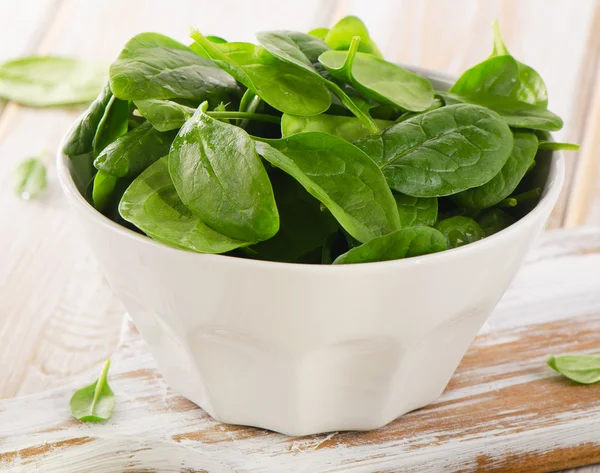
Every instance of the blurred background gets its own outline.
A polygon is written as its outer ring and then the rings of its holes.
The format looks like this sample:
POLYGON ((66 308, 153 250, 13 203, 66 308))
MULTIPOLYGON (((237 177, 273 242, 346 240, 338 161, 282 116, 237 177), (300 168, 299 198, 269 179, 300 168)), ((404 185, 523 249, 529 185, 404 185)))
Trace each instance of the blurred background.
MULTIPOLYGON (((347 14, 357 15, 365 22, 386 59, 457 74, 486 58, 492 51, 492 21, 498 18, 508 50, 518 59, 535 68, 545 80, 549 91, 549 108, 566 120, 556 139, 582 144, 581 152, 567 154, 567 179, 564 192, 551 220, 550 228, 600 224, 600 161, 595 157, 600 148, 600 63, 600 0, 304 0, 300 1, 264 0, 1 0, 0 5, 0 61, 26 55, 51 54, 96 59, 110 64, 130 37, 142 31, 157 31, 187 43, 190 26, 231 40, 254 41, 254 32, 271 29, 290 29, 306 31, 319 26, 330 26, 347 14)), ((59 141, 81 109, 32 109, 0 101, 0 348, 0 398, 34 393, 53 387, 103 361, 117 345, 123 309, 106 284, 74 223, 58 186, 53 159, 59 141), (28 202, 22 201, 12 193, 12 172, 19 161, 48 149, 48 188, 39 200, 28 202)))

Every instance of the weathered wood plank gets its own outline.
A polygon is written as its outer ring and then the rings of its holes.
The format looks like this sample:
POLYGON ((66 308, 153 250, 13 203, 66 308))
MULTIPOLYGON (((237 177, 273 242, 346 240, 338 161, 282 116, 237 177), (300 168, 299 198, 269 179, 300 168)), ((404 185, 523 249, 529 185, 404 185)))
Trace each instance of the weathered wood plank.
POLYGON ((204 412, 166 388, 143 344, 131 326, 126 326, 123 343, 114 358, 111 384, 119 399, 113 419, 103 424, 86 424, 70 419, 67 402, 74 387, 0 402, 0 465, 13 471, 77 473, 206 471, 215 472, 257 472, 306 471, 331 472, 462 471, 542 472, 600 461, 600 385, 580 386, 560 378, 544 364, 547 354, 559 352, 590 352, 598 350, 600 323, 600 230, 555 231, 546 235, 465 357, 444 394, 432 405, 409 414, 374 432, 348 432, 293 438, 258 429, 224 425, 210 419, 204 412))
MULTIPOLYGON (((594 86, 588 98, 590 104, 583 130, 581 142, 582 146, 579 155, 571 187, 571 191, 565 217, 565 226, 569 228, 585 224, 592 225, 600 225, 600 97, 600 62, 595 62, 594 86)), ((600 56, 600 46, 597 52, 600 56)))
MULTIPOLYGON (((2 19, 2 28, 0 32, 0 62, 35 52, 43 35, 44 26, 49 22, 61 0, 33 0, 29 2, 0 2, 0 19, 2 19)), ((5 101, 0 98, 0 116, 6 105, 5 101)))
POLYGON ((27 2, 0 2, 0 18, 2 18, 2 25, 0 47, 0 62, 35 51, 43 35, 44 26, 51 20, 55 10, 62 0, 31 0, 27 2))

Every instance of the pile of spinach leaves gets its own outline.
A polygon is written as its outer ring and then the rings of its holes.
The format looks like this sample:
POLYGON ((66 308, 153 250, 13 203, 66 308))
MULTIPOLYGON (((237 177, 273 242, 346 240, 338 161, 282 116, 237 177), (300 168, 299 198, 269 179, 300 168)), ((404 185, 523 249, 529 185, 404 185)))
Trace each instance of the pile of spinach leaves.
POLYGON ((495 24, 493 55, 465 72, 448 91, 436 91, 427 79, 385 60, 358 17, 346 17, 330 29, 320 28, 308 34, 292 31, 261 32, 257 43, 230 42, 193 31, 190 46, 156 33, 141 33, 130 40, 110 68, 108 83, 67 137, 63 152, 70 157, 75 182, 92 205, 109 218, 168 245, 193 251, 283 262, 341 264, 390 260, 432 253, 474 242, 508 227, 535 206, 541 193, 551 150, 574 146, 548 142, 548 133, 562 128, 562 120, 547 109, 547 88, 537 72, 510 55, 495 24))

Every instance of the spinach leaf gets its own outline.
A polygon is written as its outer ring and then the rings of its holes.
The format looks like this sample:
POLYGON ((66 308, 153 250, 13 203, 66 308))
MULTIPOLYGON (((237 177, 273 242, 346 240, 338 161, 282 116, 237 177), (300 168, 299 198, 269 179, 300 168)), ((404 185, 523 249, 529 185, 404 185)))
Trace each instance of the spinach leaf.
POLYGON ((113 95, 108 82, 106 82, 98 97, 92 103, 86 111, 82 114, 66 136, 63 148, 63 153, 69 157, 73 157, 93 152, 93 141, 98 127, 105 113, 105 111, 113 95))
MULTIPOLYGON (((282 136, 286 137, 294 134, 311 131, 319 131, 326 132, 352 142, 371 134, 364 124, 359 119, 352 117, 324 114, 311 117, 306 117, 284 114, 281 121, 281 128, 282 136)), ((386 129, 395 123, 392 121, 375 119, 374 121, 381 130, 386 129)))
MULTIPOLYGON (((243 112, 254 113, 258 108, 262 102, 262 100, 255 92, 250 89, 246 89, 245 93, 244 93, 240 102, 238 111, 243 112)), ((238 126, 245 129, 249 123, 248 120, 239 120, 237 123, 238 126)))
POLYGON ((220 122, 206 115, 207 105, 206 101, 198 109, 192 118, 184 124, 174 141, 169 154, 169 170, 178 194, 185 206, 205 223, 217 231, 237 240, 252 242, 256 242, 268 239, 275 235, 279 228, 279 217, 270 181, 263 165, 254 148, 254 142, 246 132, 238 127, 220 122))
POLYGON ((118 177, 124 177, 135 178, 147 167, 161 157, 168 153, 175 134, 171 132, 163 133, 158 131, 149 123, 144 123, 117 139, 105 148, 94 161, 94 166, 100 171, 118 177))
POLYGON ((280 228, 277 234, 270 239, 259 243, 250 248, 255 251, 258 258, 276 261, 293 262, 303 262, 313 251, 322 247, 329 236, 338 230, 337 223, 328 210, 322 210, 320 202, 308 193, 297 181, 287 174, 274 168, 269 172, 278 210, 280 214, 280 228))
POLYGON ((440 221, 434 226, 445 238, 448 248, 456 248, 482 239, 486 236, 483 230, 477 222, 470 218, 462 216, 455 216, 440 221))
POLYGON ((262 47, 247 43, 229 43, 216 45, 207 40, 201 33, 195 30, 191 36, 219 66, 229 73, 245 86, 253 91, 270 105, 284 113, 289 113, 297 115, 316 115, 327 110, 331 103, 329 91, 323 82, 310 73, 278 59, 262 47))
POLYGON ((105 110, 112 97, 112 93, 108 81, 98 96, 90 106, 79 118, 75 124, 68 133, 63 144, 63 153, 69 157, 69 168, 74 181, 79 191, 84 194, 88 185, 92 179, 96 171, 93 165, 94 158, 93 149, 93 142, 100 122, 104 116, 105 110))
POLYGON ((381 172, 368 156, 353 145, 335 136, 320 132, 308 132, 294 135, 280 140, 269 140, 265 142, 256 142, 256 148, 259 154, 269 162, 292 176, 312 195, 324 204, 347 232, 362 243, 373 238, 400 229, 400 224, 396 204, 381 172))
POLYGON ((102 213, 110 203, 112 194, 118 182, 119 178, 100 171, 94 176, 92 194, 92 201, 96 209, 102 213))
POLYGON ((581 147, 577 144, 560 142, 548 141, 540 141, 538 145, 538 150, 548 150, 555 151, 559 150, 578 151, 581 147))
POLYGON ((431 83, 426 79, 410 72, 397 65, 366 53, 357 52, 360 43, 354 39, 348 52, 327 50, 319 56, 319 61, 336 79, 349 83, 360 92, 363 96, 378 102, 389 104, 410 111, 424 111, 433 103, 433 89, 431 83))
POLYGON ((337 258, 333 264, 350 264, 394 260, 438 252, 446 249, 446 242, 443 235, 438 231, 432 228, 423 226, 406 228, 373 239, 355 248, 351 249, 337 258))
POLYGON ((14 187, 15 193, 25 200, 28 200, 36 197, 40 192, 46 188, 47 184, 47 173, 46 168, 42 160, 36 157, 32 157, 21 162, 17 167, 15 171, 15 185, 14 187))
POLYGON ((364 138, 356 142, 357 146, 366 152, 381 168, 391 188, 399 192, 416 197, 436 197, 454 194, 484 184, 493 178, 502 168, 509 156, 513 146, 513 139, 509 128, 501 118, 489 109, 472 105, 453 105, 431 111, 406 120, 385 130, 381 136, 364 138))
MULTIPOLYGON (((533 68, 515 60, 518 69, 517 82, 517 86, 511 95, 518 100, 545 108, 548 106, 548 97, 546 85, 539 74, 533 68)), ((498 22, 496 19, 493 24, 494 36, 494 47, 492 56, 503 57, 511 57, 503 41, 500 31, 498 22)))
POLYGON ((365 25, 360 19, 355 16, 346 16, 333 26, 324 37, 324 41, 334 50, 349 50, 353 37, 360 37, 360 42, 359 51, 378 57, 383 57, 377 46, 372 40, 365 25))
POLYGON ((155 98, 187 98, 199 101, 208 100, 214 105, 227 100, 231 96, 240 92, 234 79, 210 60, 202 57, 188 47, 166 36, 156 33, 143 33, 134 37, 127 43, 117 59, 110 67, 110 75, 111 89, 118 98, 130 100, 137 100, 155 98))
POLYGON ((281 30, 257 33, 257 38, 262 47, 281 60, 297 65, 302 68, 307 68, 316 72, 313 65, 317 62, 320 55, 330 49, 322 40, 311 35, 292 31, 281 30))
POLYGON ((438 198, 422 198, 414 197, 397 193, 393 193, 397 206, 400 218, 401 228, 420 226, 432 226, 436 223, 438 215, 438 198))
POLYGON ((261 100, 255 92, 250 89, 246 89, 240 101, 239 107, 238 111, 243 112, 255 112, 261 102, 261 100))
POLYGON ((207 38, 210 41, 214 43, 219 44, 228 43, 226 42, 228 41, 221 37, 212 35, 208 35, 207 38))
POLYGON ((515 223, 515 219, 501 210, 496 208, 491 208, 482 212, 477 216, 476 220, 484 232, 487 237, 500 231, 515 223))
POLYGON ((6 62, 0 65, 0 98, 17 102, 30 107, 47 107, 60 106, 90 102, 97 96, 106 80, 106 69, 104 65, 71 58, 50 56, 34 56, 21 58, 6 62))
MULTIPOLYGON (((178 129, 195 113, 196 109, 172 101, 156 99, 149 99, 135 102, 138 113, 147 119, 156 130, 161 131, 166 131, 178 129)), ((268 122, 280 125, 280 119, 273 115, 248 112, 227 111, 221 103, 214 111, 207 111, 206 114, 211 117, 218 119, 226 123, 231 119, 244 120, 254 120, 268 122)))
POLYGON ((372 133, 378 134, 379 130, 370 116, 368 110, 364 110, 358 100, 350 97, 346 91, 335 83, 322 76, 316 69, 317 64, 314 64, 321 53, 328 50, 328 46, 319 39, 304 34, 283 31, 272 33, 262 33, 258 35, 259 40, 264 47, 276 57, 289 64, 299 68, 321 82, 333 92, 343 105, 362 121, 366 128, 372 133))
POLYGON ((147 119, 154 128, 160 132, 164 132, 181 128, 186 121, 194 114, 195 109, 170 100, 152 99, 147 99, 143 100, 137 100, 134 102, 140 115, 147 119))
POLYGON ((75 392, 71 398, 70 403, 71 414, 77 419, 90 422, 98 422, 106 420, 110 418, 113 412, 115 404, 115 397, 107 381, 107 377, 110 364, 110 360, 107 360, 101 372, 100 376, 94 383, 75 392))
POLYGON ((499 114, 511 127, 520 128, 525 128, 544 131, 557 131, 561 129, 563 125, 562 119, 547 109, 510 98, 492 94, 480 93, 467 96, 460 95, 442 92, 435 92, 444 100, 447 105, 457 104, 461 103, 478 105, 489 108, 499 114))
POLYGON ((322 27, 318 27, 310 31, 309 32, 308 34, 317 38, 324 40, 324 39, 330 30, 329 29, 329 28, 322 27))
POLYGON ((580 384, 592 384, 600 382, 600 355, 586 354, 584 355, 570 355, 550 356, 547 361, 548 365, 553 369, 564 376, 580 384))
POLYGON ((129 102, 118 99, 113 95, 110 99, 104 111, 103 116, 98 125, 93 141, 93 154, 97 157, 103 149, 115 140, 126 133, 128 129, 129 106, 129 102))
POLYGON ((449 90, 450 93, 469 96, 473 94, 487 93, 516 98, 514 95, 519 86, 519 69, 517 63, 512 56, 499 56, 497 57, 492 57, 468 70, 466 70, 449 90))
POLYGON ((131 183, 125 192, 119 205, 120 215, 127 221, 132 223, 153 239, 172 246, 202 253, 224 253, 249 244, 249 242, 240 241, 228 237, 210 228, 185 207, 178 195, 168 170, 168 156, 165 156, 151 165, 131 183))
POLYGON ((489 181, 481 186, 464 191, 454 195, 453 198, 458 205, 469 208, 478 209, 482 209, 494 206, 510 195, 515 190, 534 160, 538 147, 538 142, 537 138, 533 133, 523 132, 516 132, 513 137, 514 139, 513 149, 508 159, 498 174, 489 181))

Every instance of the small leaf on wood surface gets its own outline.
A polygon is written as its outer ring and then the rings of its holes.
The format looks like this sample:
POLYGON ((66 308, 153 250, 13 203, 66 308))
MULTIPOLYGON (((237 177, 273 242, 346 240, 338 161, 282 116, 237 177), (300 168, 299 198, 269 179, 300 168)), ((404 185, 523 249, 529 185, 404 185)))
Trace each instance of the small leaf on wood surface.
POLYGON ((94 383, 75 392, 70 401, 71 414, 76 418, 83 421, 96 422, 104 421, 111 417, 115 404, 115 396, 108 384, 107 380, 107 376, 110 365, 110 360, 107 360, 98 379, 94 383))

